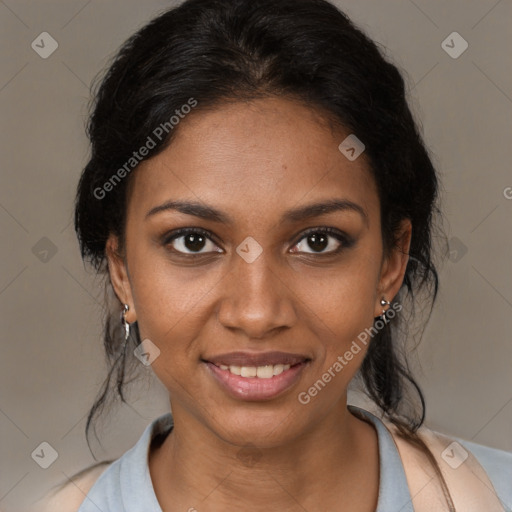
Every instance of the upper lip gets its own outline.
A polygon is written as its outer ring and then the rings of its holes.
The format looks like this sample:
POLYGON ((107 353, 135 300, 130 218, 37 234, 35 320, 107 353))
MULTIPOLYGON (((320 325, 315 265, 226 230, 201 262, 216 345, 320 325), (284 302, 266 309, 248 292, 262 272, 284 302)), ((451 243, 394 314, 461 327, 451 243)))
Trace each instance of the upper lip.
POLYGON ((256 367, 269 365, 288 364, 291 366, 309 360, 309 357, 299 354, 272 351, 270 352, 255 353, 243 352, 234 352, 222 354, 215 356, 206 358, 205 360, 218 366, 222 364, 228 366, 243 366, 256 367))

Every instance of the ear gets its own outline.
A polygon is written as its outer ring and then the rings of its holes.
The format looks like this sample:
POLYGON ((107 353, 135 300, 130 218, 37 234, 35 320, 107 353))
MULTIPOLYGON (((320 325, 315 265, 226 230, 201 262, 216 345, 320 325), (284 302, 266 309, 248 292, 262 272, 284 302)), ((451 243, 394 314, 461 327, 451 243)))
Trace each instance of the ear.
POLYGON ((409 219, 404 219, 401 223, 395 242, 391 248, 388 255, 385 255, 381 268, 381 272, 377 289, 377 302, 374 316, 376 317, 382 314, 383 307, 381 306, 380 301, 383 297, 390 302, 395 297, 402 285, 409 257, 409 251, 412 233, 412 225, 409 219))
POLYGON ((119 242, 117 236, 111 234, 106 243, 106 253, 110 279, 116 295, 122 304, 128 304, 129 309, 126 315, 126 320, 129 324, 136 320, 136 315, 127 265, 125 260, 119 251, 119 242))

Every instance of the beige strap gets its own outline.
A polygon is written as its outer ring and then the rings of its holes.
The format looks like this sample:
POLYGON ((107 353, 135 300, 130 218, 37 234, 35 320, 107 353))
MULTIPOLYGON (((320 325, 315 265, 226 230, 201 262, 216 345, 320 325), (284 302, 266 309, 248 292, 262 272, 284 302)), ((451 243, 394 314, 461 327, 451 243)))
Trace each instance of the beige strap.
MULTIPOLYGON (((422 426, 417 432, 429 448, 437 461, 444 477, 457 512, 504 512, 504 509, 487 474, 473 454, 459 443, 442 434, 422 426)), ((398 436, 398 432, 395 426, 389 422, 384 423, 392 435, 402 460, 415 512, 449 511, 449 508, 439 478, 427 457, 420 449, 398 436)))
POLYGON ((34 502, 28 512, 76 512, 85 499, 87 494, 101 474, 108 468, 107 463, 95 466, 85 474, 72 480, 62 487, 57 490, 51 490, 36 502, 34 502))

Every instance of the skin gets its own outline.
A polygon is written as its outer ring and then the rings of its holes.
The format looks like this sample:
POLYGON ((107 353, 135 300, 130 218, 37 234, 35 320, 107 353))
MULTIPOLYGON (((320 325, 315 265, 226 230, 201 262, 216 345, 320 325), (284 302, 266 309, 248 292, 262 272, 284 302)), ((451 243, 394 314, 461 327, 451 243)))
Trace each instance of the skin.
POLYGON ((162 445, 150 453, 149 466, 155 492, 164 512, 193 510, 204 511, 267 511, 270 503, 275 510, 311 512, 329 510, 373 511, 378 503, 379 461, 377 435, 373 426, 350 413, 347 408, 347 387, 367 352, 364 348, 305 406, 296 399, 299 392, 306 391, 350 348, 352 341, 382 313, 381 298, 393 299, 401 286, 407 262, 411 231, 410 221, 404 220, 394 249, 386 255, 383 250, 378 193, 364 154, 350 162, 337 148, 349 132, 330 126, 319 113, 288 98, 268 98, 220 106, 212 111, 195 112, 182 120, 170 146, 158 155, 142 163, 129 179, 125 253, 119 254, 116 236, 110 236, 107 247, 110 276, 119 300, 129 305, 127 322, 138 321, 142 339, 148 338, 162 351, 151 367, 168 390, 175 426, 162 445), (200 359, 238 350, 253 352, 276 350, 303 354, 311 358, 294 387, 280 396, 266 401, 246 401, 229 396, 213 379, 200 359), (284 211, 331 199, 348 199, 363 208, 366 218, 352 210, 337 211, 299 221, 283 222, 279 220, 284 211), (148 211, 172 199, 196 201, 216 208, 233 218, 232 226, 167 209, 147 217, 148 211), (194 246, 184 246, 184 236, 166 244, 163 237, 175 228, 200 227, 213 235, 194 250, 203 256, 192 258, 194 246), (316 250, 303 234, 305 229, 331 226, 356 240, 350 247, 328 234, 329 245, 316 250), (249 236, 256 240, 264 252, 249 264, 235 250, 249 236), (247 449, 255 458, 250 462, 240 456, 247 449))

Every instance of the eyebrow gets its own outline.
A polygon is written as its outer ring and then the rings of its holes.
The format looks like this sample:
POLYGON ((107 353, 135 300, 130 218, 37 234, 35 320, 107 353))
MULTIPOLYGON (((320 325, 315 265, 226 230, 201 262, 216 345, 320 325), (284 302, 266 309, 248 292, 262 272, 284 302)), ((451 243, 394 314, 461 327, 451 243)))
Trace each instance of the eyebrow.
MULTIPOLYGON (((362 206, 352 201, 345 199, 332 199, 330 200, 314 203, 297 208, 288 210, 281 216, 280 222, 285 223, 297 222, 327 214, 340 211, 350 211, 358 213, 362 218, 367 226, 369 223, 368 215, 362 206)), ((202 219, 225 224, 230 225, 234 223, 233 219, 228 215, 213 207, 196 202, 179 200, 169 200, 162 204, 151 209, 146 215, 146 219, 159 213, 170 210, 198 217, 202 219)))

